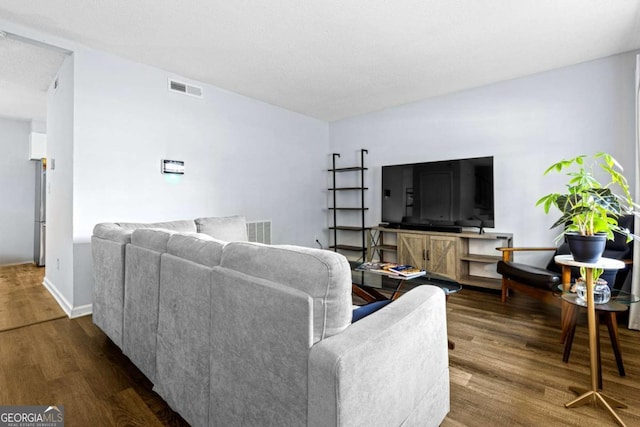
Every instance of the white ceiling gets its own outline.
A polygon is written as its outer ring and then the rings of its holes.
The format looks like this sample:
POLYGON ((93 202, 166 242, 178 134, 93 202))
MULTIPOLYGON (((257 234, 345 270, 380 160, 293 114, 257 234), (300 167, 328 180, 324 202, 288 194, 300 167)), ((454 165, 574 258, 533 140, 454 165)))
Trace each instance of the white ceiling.
MULTIPOLYGON (((108 52, 327 121, 331 121, 423 99, 544 71, 640 48, 640 0, 271 0, 109 0, 0 0, 0 19, 31 27, 108 52)), ((5 84, 5 52, 3 48, 0 83, 5 84)), ((25 60, 24 69, 34 68, 25 60)))
POLYGON ((4 38, 0 34, 0 117, 7 117, 15 119, 26 120, 46 121, 46 96, 47 90, 63 60, 64 54, 59 51, 36 44, 24 42, 18 39, 8 37, 4 38))

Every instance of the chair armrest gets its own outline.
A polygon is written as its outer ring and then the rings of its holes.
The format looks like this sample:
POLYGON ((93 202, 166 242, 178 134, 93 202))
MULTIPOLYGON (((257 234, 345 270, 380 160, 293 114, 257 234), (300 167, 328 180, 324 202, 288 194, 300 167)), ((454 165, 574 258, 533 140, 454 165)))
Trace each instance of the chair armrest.
POLYGON ((351 325, 341 333, 318 342, 311 348, 309 356, 308 409, 308 426, 400 425, 407 420, 413 420, 413 425, 438 426, 449 410, 449 378, 445 297, 442 290, 433 286, 419 286, 378 311, 351 325))
POLYGON ((495 249, 502 252, 502 257, 503 261, 513 261, 513 252, 538 251, 556 251, 558 247, 499 247, 495 249))

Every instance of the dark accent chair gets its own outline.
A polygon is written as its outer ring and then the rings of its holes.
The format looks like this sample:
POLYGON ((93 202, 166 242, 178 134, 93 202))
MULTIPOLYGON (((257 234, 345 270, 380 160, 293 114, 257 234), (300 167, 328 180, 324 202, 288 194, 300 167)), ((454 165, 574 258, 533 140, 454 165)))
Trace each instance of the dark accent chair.
MULTIPOLYGON (((502 260, 497 263, 497 272, 503 276, 502 283, 502 301, 506 302, 510 288, 555 305, 560 305, 559 298, 553 296, 558 290, 558 285, 562 283, 568 288, 572 278, 579 277, 579 272, 577 268, 571 269, 571 277, 562 278, 562 268, 554 263, 554 255, 570 254, 568 244, 564 243, 557 248, 553 247, 539 248, 496 248, 502 252, 502 260), (536 267, 514 262, 514 253, 522 251, 554 251, 553 255, 545 268, 536 267)), ((622 260, 631 260, 633 256, 632 251, 633 245, 626 242, 626 237, 617 233, 615 239, 607 241, 603 257, 622 260)), ((612 288, 617 289, 621 287, 629 271, 630 262, 627 262, 628 266, 623 270, 606 270, 602 277, 609 283, 612 288)), ((633 231, 634 216, 630 215, 621 217, 619 221, 620 226, 633 231)))
POLYGON ((528 247, 505 247, 497 249, 502 252, 502 259, 497 264, 497 272, 502 275, 502 302, 506 302, 509 295, 509 290, 514 290, 553 305, 560 306, 560 300, 557 296, 559 290, 558 287, 561 283, 570 283, 570 278, 562 279, 562 273, 539 267, 514 262, 514 253, 526 251, 544 251, 555 252, 554 257, 557 253, 559 248, 551 247, 538 248, 528 247))
MULTIPOLYGON (((579 269, 574 267, 566 277, 562 277, 562 268, 554 263, 554 255, 570 254, 567 243, 564 243, 557 248, 553 247, 539 248, 511 248, 507 247, 496 248, 502 252, 502 258, 497 265, 497 272, 502 275, 502 302, 506 302, 511 289, 556 306, 561 307, 562 311, 562 343, 565 340, 570 311, 566 309, 560 296, 558 285, 562 284, 565 291, 569 290, 572 278, 579 277, 579 269), (546 267, 542 268, 514 262, 514 253, 524 251, 553 251, 554 253, 546 267)), ((627 267, 622 270, 605 270, 602 278, 608 282, 613 289, 620 289, 630 269, 633 245, 626 242, 626 236, 616 234, 615 240, 608 240, 603 256, 607 258, 626 260, 627 267)), ((630 215, 619 218, 620 226, 633 231, 634 217, 630 215)))

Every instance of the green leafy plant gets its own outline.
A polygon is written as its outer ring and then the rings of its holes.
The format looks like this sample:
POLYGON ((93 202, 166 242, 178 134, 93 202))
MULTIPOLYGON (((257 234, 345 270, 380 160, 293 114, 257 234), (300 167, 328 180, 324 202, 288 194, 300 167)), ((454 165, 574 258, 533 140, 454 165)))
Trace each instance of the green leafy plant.
POLYGON ((561 216, 550 228, 564 226, 564 232, 575 232, 588 237, 600 233, 605 233, 608 240, 614 240, 614 232, 626 235, 629 242, 634 237, 629 230, 618 225, 618 218, 623 215, 634 213, 638 205, 634 203, 630 193, 628 182, 622 173, 624 168, 609 154, 603 152, 599 152, 592 156, 581 155, 568 160, 562 160, 552 165, 545 171, 544 175, 553 172, 565 172, 569 179, 566 193, 551 193, 542 197, 537 201, 536 206, 542 205, 546 213, 549 213, 551 206, 555 206, 561 212, 561 216), (596 178, 596 171, 607 177, 607 182, 603 183, 596 178))
MULTIPOLYGON (((604 268, 593 268, 591 269, 592 273, 593 283, 595 284, 604 272, 604 268)), ((580 270, 580 276, 585 282, 586 280, 587 275, 586 273, 587 269, 584 267, 580 267, 579 272, 580 270)))

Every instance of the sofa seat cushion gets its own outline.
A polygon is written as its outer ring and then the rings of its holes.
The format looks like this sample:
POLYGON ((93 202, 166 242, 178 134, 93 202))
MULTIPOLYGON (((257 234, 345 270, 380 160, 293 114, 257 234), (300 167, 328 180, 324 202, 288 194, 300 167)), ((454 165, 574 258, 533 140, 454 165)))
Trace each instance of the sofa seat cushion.
POLYGON ((195 220, 198 232, 205 234, 219 240, 228 242, 237 241, 248 241, 248 238, 246 226, 246 219, 242 216, 231 216, 227 217, 219 217, 199 218, 195 220))
POLYGON ((223 248, 226 242, 221 241, 200 233, 174 233, 169 239, 167 246, 167 253, 205 266, 212 267, 219 265, 221 260, 223 248))
POLYGON ((331 251, 293 246, 274 246, 245 242, 230 242, 224 248, 221 266, 233 270, 255 277, 269 280, 304 292, 313 299, 313 335, 314 343, 341 332, 351 324, 352 313, 351 282, 351 272, 347 259, 342 255, 331 251))
POLYGON ((560 274, 541 268, 519 263, 499 261, 497 265, 497 272, 506 278, 538 288, 553 291, 558 290, 558 286, 561 282, 561 278, 560 274))

